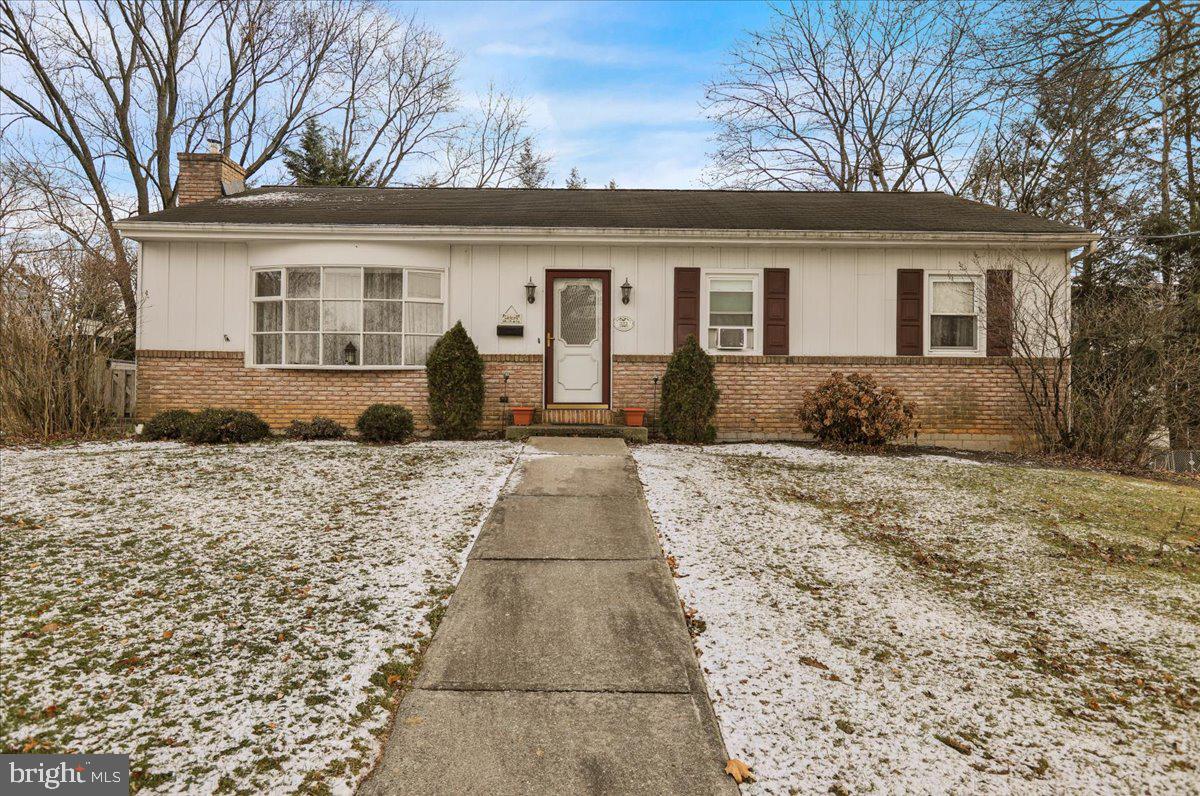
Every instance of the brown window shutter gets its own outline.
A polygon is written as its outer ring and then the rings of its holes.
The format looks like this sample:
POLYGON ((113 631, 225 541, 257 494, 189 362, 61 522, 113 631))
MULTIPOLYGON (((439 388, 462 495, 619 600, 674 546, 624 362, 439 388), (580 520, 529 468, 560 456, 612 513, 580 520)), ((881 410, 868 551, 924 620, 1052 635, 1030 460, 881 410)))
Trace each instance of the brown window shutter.
POLYGON ((897 320, 896 349, 897 355, 909 355, 918 356, 923 354, 923 313, 924 273, 922 269, 898 269, 897 274, 897 320))
POLYGON ((986 355, 990 357, 995 356, 1012 356, 1013 290, 1012 271, 1007 269, 988 269, 986 276, 986 355))
POLYGON ((767 355, 787 355, 789 351, 789 271, 785 268, 764 268, 763 353, 767 355))
POLYGON ((695 336, 701 345, 699 327, 700 297, 700 268, 674 268, 674 309, 673 313, 674 349, 680 348, 689 336, 695 336))

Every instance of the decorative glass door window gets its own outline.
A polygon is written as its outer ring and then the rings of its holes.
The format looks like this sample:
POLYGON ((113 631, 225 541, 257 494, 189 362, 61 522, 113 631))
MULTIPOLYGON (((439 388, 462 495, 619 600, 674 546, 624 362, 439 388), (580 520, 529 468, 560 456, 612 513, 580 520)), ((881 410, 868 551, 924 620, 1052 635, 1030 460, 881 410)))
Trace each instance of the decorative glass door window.
POLYGON ((977 342, 978 313, 976 303, 976 286, 974 281, 969 279, 944 277, 932 277, 930 288, 930 347, 934 349, 976 349, 977 342))
POLYGON ((708 349, 720 351, 748 351, 753 349, 755 344, 754 312, 755 283, 752 277, 710 277, 708 284, 708 349))
POLYGON ((284 367, 379 368, 424 366, 429 349, 444 331, 443 278, 441 272, 381 267, 337 266, 301 266, 254 271, 252 352, 253 364, 284 367))

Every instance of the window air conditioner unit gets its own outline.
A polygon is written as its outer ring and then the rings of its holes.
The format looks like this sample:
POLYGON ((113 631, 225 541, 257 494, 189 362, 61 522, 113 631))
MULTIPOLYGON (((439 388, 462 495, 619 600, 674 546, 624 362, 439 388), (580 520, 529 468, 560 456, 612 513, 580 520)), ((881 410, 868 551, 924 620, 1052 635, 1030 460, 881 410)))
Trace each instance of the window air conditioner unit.
POLYGON ((717 350, 742 350, 745 346, 745 329, 735 328, 718 329, 717 350))

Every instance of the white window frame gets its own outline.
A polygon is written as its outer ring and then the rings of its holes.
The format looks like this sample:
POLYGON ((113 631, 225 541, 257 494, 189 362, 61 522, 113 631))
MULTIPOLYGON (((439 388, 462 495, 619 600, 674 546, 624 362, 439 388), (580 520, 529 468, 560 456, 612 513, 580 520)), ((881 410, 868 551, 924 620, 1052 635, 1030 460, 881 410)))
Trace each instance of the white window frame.
POLYGON ((983 301, 983 275, 979 273, 932 273, 926 275, 924 302, 924 347, 926 356, 967 356, 982 355, 985 342, 984 338, 986 318, 983 301), (940 282, 964 283, 969 282, 973 284, 974 315, 976 320, 975 343, 974 347, 933 347, 931 334, 933 311, 933 285, 940 282))
POLYGON ((762 311, 762 270, 704 270, 702 274, 702 289, 699 326, 702 337, 702 347, 711 355, 732 356, 752 356, 761 355, 763 334, 762 311), (710 315, 709 311, 711 287, 713 279, 749 279, 752 284, 752 312, 754 343, 753 347, 735 351, 726 349, 710 348, 708 344, 710 328, 748 328, 746 327, 713 327, 709 325, 710 315))
MULTIPOLYGON (((448 279, 446 270, 433 267, 381 265, 377 264, 338 264, 324 262, 320 263, 295 263, 255 266, 248 269, 249 308, 247 321, 244 363, 247 368, 263 369, 373 371, 382 370, 424 370, 426 365, 361 365, 366 343, 359 346, 360 365, 286 364, 286 306, 281 308, 281 363, 255 363, 255 304, 275 301, 286 302, 286 271, 290 269, 321 268, 321 282, 317 300, 319 305, 319 334, 323 335, 324 312, 319 303, 324 301, 324 268, 340 269, 357 268, 360 272, 360 284, 365 293, 365 270, 383 269, 403 271, 403 297, 392 302, 442 304, 442 335, 449 327, 448 279), (438 275, 441 296, 439 300, 409 297, 409 272, 438 275), (279 297, 257 297, 255 286, 257 273, 271 271, 282 271, 279 297)), ((365 334, 389 334, 399 336, 434 336, 407 332, 365 332, 363 320, 365 300, 361 294, 358 300, 360 308, 359 337, 361 342, 365 334)))

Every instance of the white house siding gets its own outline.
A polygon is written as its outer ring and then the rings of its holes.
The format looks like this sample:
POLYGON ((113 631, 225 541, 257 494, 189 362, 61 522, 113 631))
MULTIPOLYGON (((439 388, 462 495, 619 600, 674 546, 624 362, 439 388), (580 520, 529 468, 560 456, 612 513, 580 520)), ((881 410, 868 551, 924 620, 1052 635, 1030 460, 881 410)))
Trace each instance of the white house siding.
MULTIPOLYGON (((246 242, 150 241, 143 243, 139 286, 141 301, 138 348, 145 350, 243 351, 248 343, 249 268, 284 265, 323 264, 388 265, 446 269, 450 321, 461 319, 483 353, 536 354, 542 352, 546 269, 603 269, 611 271, 613 317, 628 315, 635 321, 632 330, 612 333, 613 354, 666 354, 672 349, 673 268, 698 267, 705 271, 790 269, 790 353, 794 355, 885 356, 895 355, 896 271, 901 268, 923 268, 928 273, 977 272, 1006 258, 1001 253, 958 248, 904 247, 565 245, 538 244, 520 245, 374 242, 250 241, 246 242), (495 329, 510 306, 524 317, 525 337, 496 337, 495 329), (620 304, 620 286, 627 278, 633 289, 630 305, 620 304), (525 285, 531 278, 538 288, 534 305, 526 302, 525 285)), ((1064 250, 1027 250, 1021 257, 1053 274, 1066 272, 1064 250)), ((1019 264, 1016 279, 1018 298, 1023 294, 1019 264)))

